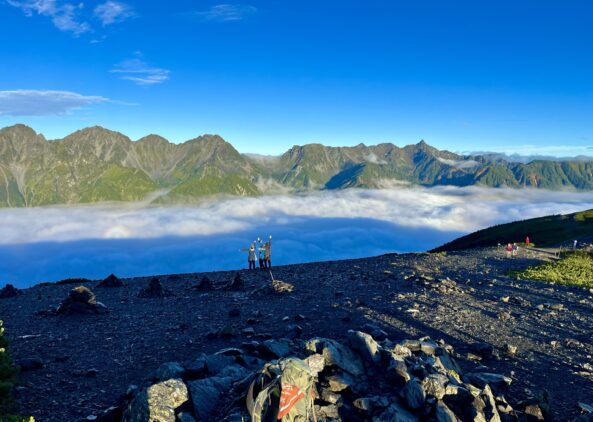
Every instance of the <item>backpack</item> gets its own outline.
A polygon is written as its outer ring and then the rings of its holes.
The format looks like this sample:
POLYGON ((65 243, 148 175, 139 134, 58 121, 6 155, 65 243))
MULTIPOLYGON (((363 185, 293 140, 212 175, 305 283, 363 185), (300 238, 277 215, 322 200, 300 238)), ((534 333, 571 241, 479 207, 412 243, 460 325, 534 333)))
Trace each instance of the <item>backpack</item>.
POLYGON ((316 417, 314 412, 315 378, 309 367, 303 360, 292 357, 283 359, 277 362, 266 364, 256 377, 249 387, 246 401, 248 410, 253 422, 305 422, 316 421, 316 417))

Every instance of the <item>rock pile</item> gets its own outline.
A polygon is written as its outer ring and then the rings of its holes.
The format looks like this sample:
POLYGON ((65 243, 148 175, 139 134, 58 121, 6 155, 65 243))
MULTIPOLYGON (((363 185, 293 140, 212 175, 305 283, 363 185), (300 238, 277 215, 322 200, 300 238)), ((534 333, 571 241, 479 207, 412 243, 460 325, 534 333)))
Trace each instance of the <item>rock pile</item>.
POLYGON ((238 273, 234 276, 233 280, 228 283, 225 287, 226 289, 231 290, 243 290, 244 286, 244 282, 241 277, 239 273, 238 273))
POLYGON ((113 274, 110 274, 108 277, 101 281, 98 285, 98 287, 115 288, 123 287, 124 286, 123 281, 113 274))
POLYGON ((200 281, 197 285, 192 286, 193 289, 207 291, 205 290, 210 290, 214 289, 214 285, 213 283, 208 276, 203 276, 200 281))
POLYGON ((108 311, 106 306, 102 303, 97 301, 95 295, 91 290, 84 286, 79 286, 72 289, 67 297, 58 307, 55 312, 58 314, 100 314, 105 313, 108 311))
POLYGON ((0 299, 6 298, 10 298, 15 297, 21 294, 22 294, 22 292, 11 284, 6 284, 0 291, 0 299))
POLYGON ((304 360, 316 376, 315 412, 318 421, 373 421, 377 422, 400 421, 509 421, 530 420, 529 416, 540 413, 546 421, 548 408, 535 400, 514 409, 506 400, 504 394, 511 382, 510 377, 475 370, 464 375, 453 358, 454 350, 442 341, 436 342, 427 337, 416 340, 393 342, 386 338, 379 342, 369 334, 361 331, 348 331, 348 345, 326 338, 314 338, 308 341, 284 339, 246 342, 239 348, 228 348, 211 355, 201 355, 186 367, 172 361, 163 365, 151 377, 152 381, 142 389, 132 388, 137 393, 124 395, 118 406, 110 408, 95 420, 104 421, 120 420, 125 422, 151 420, 162 422, 226 421, 234 422, 251 420, 244 403, 249 385, 268 360, 296 356, 304 360))
POLYGON ((162 286, 159 279, 154 276, 150 281, 147 287, 141 290, 138 295, 141 298, 161 298, 171 296, 172 292, 162 286))

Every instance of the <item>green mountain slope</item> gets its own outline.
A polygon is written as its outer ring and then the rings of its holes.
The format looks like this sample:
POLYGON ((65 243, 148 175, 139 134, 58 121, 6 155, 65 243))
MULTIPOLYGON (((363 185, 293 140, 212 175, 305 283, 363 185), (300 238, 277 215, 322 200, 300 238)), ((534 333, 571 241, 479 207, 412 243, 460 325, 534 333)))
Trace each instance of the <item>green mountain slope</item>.
POLYGON ((464 186, 476 185, 497 187, 593 190, 593 161, 553 161, 539 160, 525 164, 506 161, 500 157, 482 156, 463 156, 433 148, 423 141, 402 148, 388 143, 371 146, 362 144, 352 147, 328 147, 318 144, 295 146, 279 157, 261 157, 241 154, 218 135, 205 135, 176 145, 157 135, 150 135, 134 142, 124 135, 98 126, 82 129, 62 139, 49 141, 25 125, 14 125, 0 130, 0 207, 27 207, 47 205, 139 200, 154 192, 165 192, 157 200, 164 203, 191 202, 210 195, 259 195, 278 190, 306 191, 323 189, 378 188, 402 182, 427 186, 445 185, 464 186))
POLYGON ((593 241, 593 209, 566 215, 555 215, 503 224, 480 230, 452 241, 433 250, 435 252, 449 251, 467 249, 478 247, 495 246, 499 243, 504 244, 511 242, 523 242, 526 236, 530 236, 530 241, 541 247, 555 246, 566 243, 570 244, 573 240, 586 241, 593 241))

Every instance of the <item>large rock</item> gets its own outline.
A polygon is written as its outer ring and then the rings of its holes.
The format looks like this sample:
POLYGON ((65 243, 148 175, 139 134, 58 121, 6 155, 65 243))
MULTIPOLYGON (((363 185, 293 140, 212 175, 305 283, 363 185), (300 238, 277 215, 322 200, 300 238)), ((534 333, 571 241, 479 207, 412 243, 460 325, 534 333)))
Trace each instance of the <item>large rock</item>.
POLYGON ((359 352, 364 359, 371 363, 379 364, 381 361, 381 349, 378 343, 374 340, 372 336, 366 333, 360 331, 348 330, 348 337, 350 345, 353 349, 359 352))
POLYGON ((426 398, 426 394, 421 384, 417 379, 413 379, 406 383, 406 384, 401 392, 401 395, 407 407, 414 410, 419 409, 424 406, 426 398))
POLYGON ((315 353, 320 353, 324 358, 326 366, 335 366, 353 375, 358 376, 362 375, 366 372, 359 356, 354 353, 351 349, 334 340, 322 338, 315 338, 306 343, 306 348, 315 353))
POLYGON ((175 378, 182 379, 185 375, 186 371, 179 363, 175 362, 168 362, 163 364, 156 369, 153 374, 151 378, 161 381, 165 381, 169 379, 175 378))
POLYGON ((396 403, 393 403, 382 413, 377 417, 373 419, 373 422, 418 422, 419 420, 415 415, 411 413, 402 406, 396 403))
POLYGON ((437 422, 458 422, 459 420, 452 410, 447 407, 446 404, 441 401, 438 401, 435 410, 435 418, 437 422))
POLYGON ((186 386, 180 379, 171 379, 153 385, 144 390, 134 398, 126 411, 122 420, 124 422, 176 422, 175 410, 188 401, 188 391, 186 386))
POLYGON ((273 358, 280 358, 288 356, 290 353, 290 346, 289 341, 285 339, 275 340, 270 339, 263 342, 258 348, 258 350, 265 359, 266 357, 273 358))
POLYGON ((213 377, 195 381, 188 382, 190 394, 194 412, 200 421, 210 421, 214 412, 223 399, 228 393, 231 387, 232 380, 227 377, 213 377))
POLYGON ((512 382, 512 379, 503 375, 499 374, 491 373, 476 372, 466 374, 464 378, 466 382, 468 382, 481 389, 488 385, 498 391, 502 390, 509 386, 512 382))
POLYGON ((68 297, 62 302, 56 310, 56 314, 99 314, 107 312, 107 307, 100 302, 97 302, 95 294, 88 288, 84 286, 78 286, 71 290, 68 297))

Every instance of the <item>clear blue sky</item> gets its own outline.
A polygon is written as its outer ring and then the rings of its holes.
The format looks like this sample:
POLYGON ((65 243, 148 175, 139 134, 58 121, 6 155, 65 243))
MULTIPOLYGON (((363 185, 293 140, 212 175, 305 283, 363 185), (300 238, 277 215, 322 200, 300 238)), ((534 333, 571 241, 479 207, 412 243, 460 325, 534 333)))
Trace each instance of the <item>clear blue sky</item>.
POLYGON ((126 1, 0 0, 0 127, 19 122, 28 124, 52 139, 86 126, 99 125, 123 132, 133 139, 155 132, 177 143, 204 133, 219 133, 242 152, 277 154, 296 144, 319 142, 329 145, 389 142, 403 145, 424 139, 432 145, 456 151, 500 150, 529 152, 533 147, 546 154, 569 155, 586 152, 593 143, 593 0, 497 0, 444 0, 252 1, 245 3, 176 0, 126 1))

